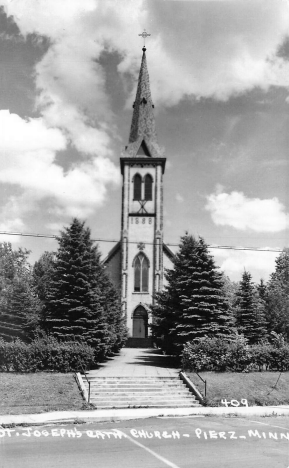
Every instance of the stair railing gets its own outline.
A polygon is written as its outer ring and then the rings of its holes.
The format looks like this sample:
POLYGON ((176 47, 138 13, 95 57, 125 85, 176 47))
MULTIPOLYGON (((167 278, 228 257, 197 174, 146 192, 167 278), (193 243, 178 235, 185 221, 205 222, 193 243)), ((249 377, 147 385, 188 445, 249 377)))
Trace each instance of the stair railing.
POLYGON ((88 403, 90 403, 90 398, 91 390, 90 392, 91 388, 90 390, 91 383, 88 379, 86 373, 86 372, 83 368, 82 364, 79 366, 81 366, 82 372, 88 384, 88 403))
POLYGON ((194 372, 202 381, 205 385, 205 389, 204 394, 206 399, 207 387, 207 381, 202 378, 198 373, 199 372, 194 372))

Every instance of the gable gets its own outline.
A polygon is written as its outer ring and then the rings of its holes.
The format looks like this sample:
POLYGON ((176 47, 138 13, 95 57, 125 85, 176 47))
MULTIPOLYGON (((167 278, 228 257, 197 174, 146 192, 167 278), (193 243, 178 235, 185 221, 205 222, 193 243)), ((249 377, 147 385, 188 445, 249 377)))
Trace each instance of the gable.
POLYGON ((143 140, 137 152, 136 156, 144 156, 151 157, 151 155, 146 144, 144 140, 143 140))

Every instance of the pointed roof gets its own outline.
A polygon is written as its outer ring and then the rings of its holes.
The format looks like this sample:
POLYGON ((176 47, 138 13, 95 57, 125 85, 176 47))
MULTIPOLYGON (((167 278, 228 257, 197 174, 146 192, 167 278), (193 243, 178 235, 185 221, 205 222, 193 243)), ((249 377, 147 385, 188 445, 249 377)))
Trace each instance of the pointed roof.
POLYGON ((151 140, 156 141, 155 119, 153 111, 154 106, 152 102, 146 56, 146 48, 143 46, 143 53, 138 82, 136 97, 133 107, 134 108, 129 139, 129 143, 133 143, 141 136, 147 136, 151 140))
POLYGON ((155 125, 154 106, 152 102, 146 56, 146 48, 143 46, 143 52, 137 88, 136 97, 133 107, 133 113, 128 146, 126 146, 123 156, 128 157, 162 157, 163 153, 158 144, 155 125))

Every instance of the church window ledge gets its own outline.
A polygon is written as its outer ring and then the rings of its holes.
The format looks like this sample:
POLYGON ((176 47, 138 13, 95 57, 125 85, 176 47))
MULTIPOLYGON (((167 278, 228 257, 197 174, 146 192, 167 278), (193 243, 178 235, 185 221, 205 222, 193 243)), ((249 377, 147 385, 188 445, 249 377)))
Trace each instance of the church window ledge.
POLYGON ((148 295, 150 294, 149 291, 140 291, 142 292, 133 291, 132 294, 135 295, 148 295))

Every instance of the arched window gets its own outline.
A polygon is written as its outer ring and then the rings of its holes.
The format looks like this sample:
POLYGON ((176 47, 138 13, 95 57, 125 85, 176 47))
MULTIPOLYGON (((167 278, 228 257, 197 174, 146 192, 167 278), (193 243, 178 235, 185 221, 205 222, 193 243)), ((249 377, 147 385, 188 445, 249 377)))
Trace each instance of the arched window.
POLYGON ((141 190, 142 180, 140 175, 138 174, 136 174, 134 178, 134 200, 141 200, 141 190))
POLYGON ((147 320, 148 316, 147 318, 148 315, 146 311, 143 306, 138 306, 135 310, 133 314, 133 317, 136 318, 144 318, 142 319, 147 320))
POLYGON ((134 265, 134 291, 137 292, 148 292, 148 275, 149 265, 148 260, 145 256, 145 255, 141 253, 135 258, 134 265))
POLYGON ((147 174, 145 177, 145 200, 149 201, 152 200, 152 183, 153 183, 151 175, 147 174))

